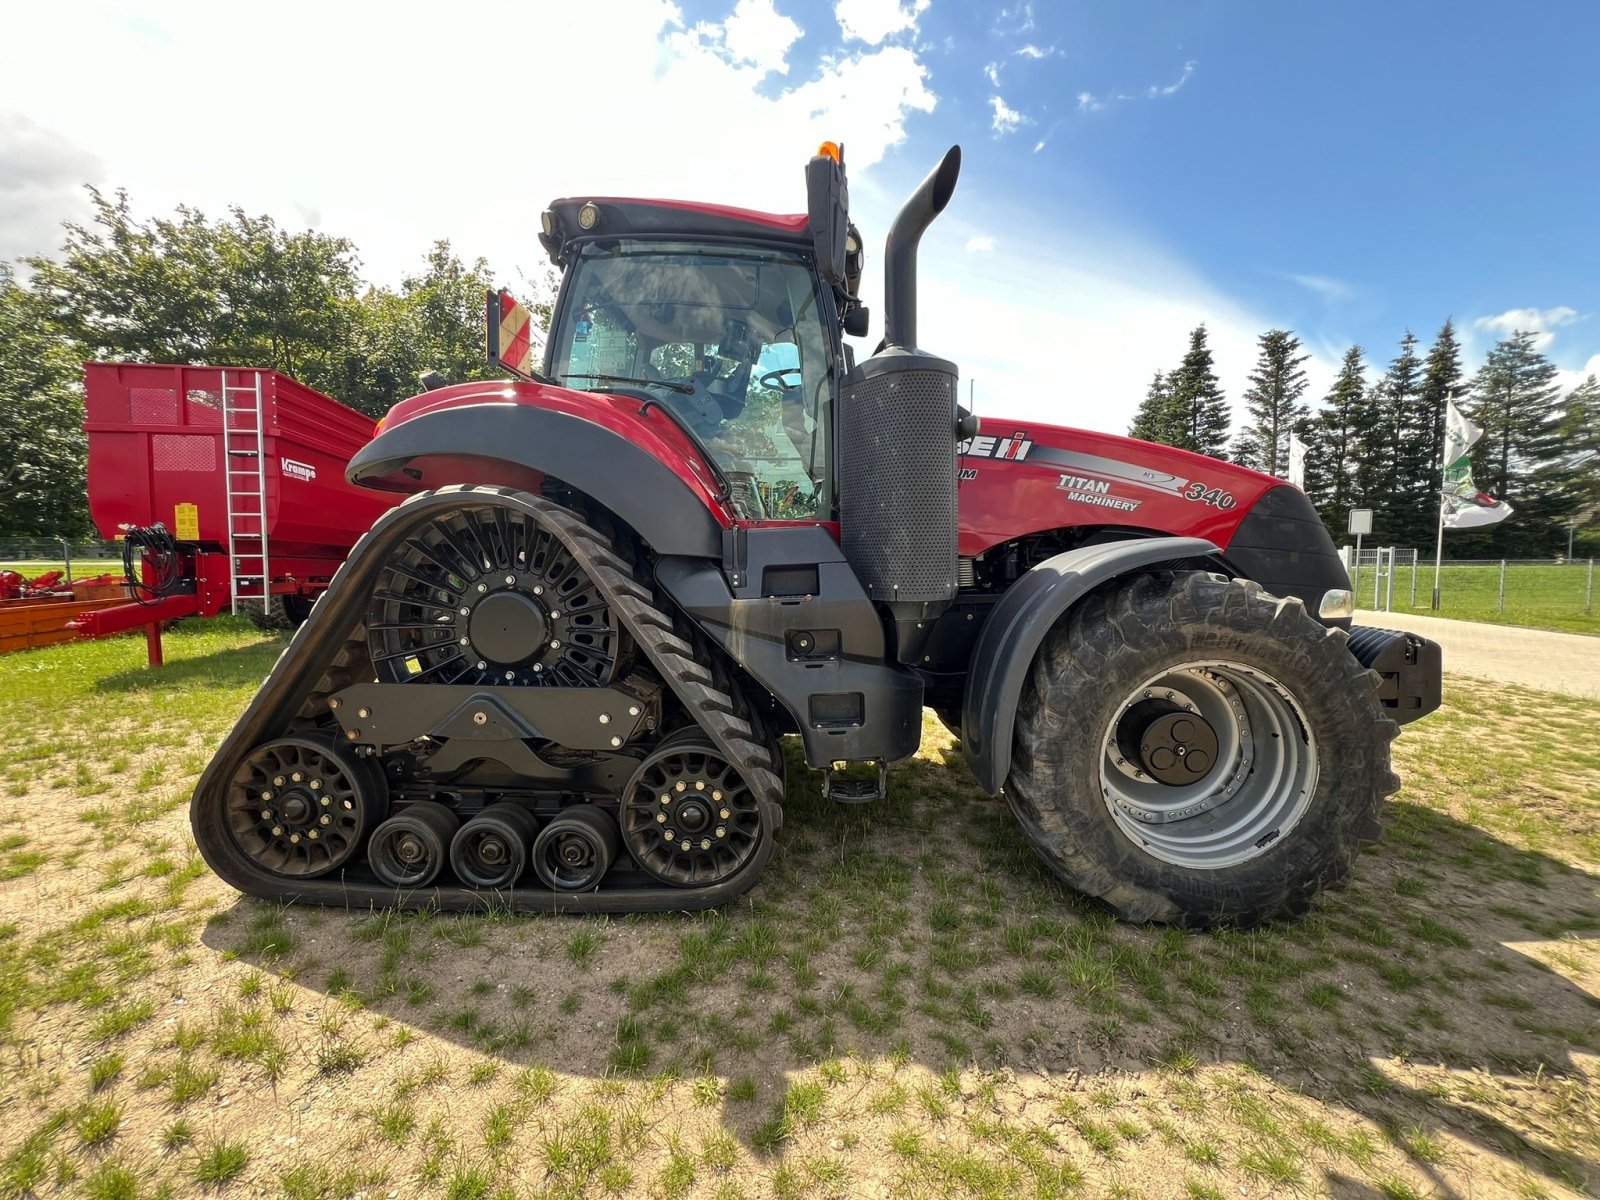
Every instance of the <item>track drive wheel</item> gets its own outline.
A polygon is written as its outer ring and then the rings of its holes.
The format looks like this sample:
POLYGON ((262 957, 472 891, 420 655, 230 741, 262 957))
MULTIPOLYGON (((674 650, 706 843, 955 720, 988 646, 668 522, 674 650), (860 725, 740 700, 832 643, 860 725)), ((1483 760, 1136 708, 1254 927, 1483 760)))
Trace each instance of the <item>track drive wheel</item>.
POLYGON ((310 878, 326 874, 346 865, 362 846, 369 831, 385 818, 388 803, 382 774, 327 737, 309 735, 283 738, 262 744, 250 753, 234 774, 226 796, 225 817, 232 842, 254 868, 280 878, 310 878))
POLYGON ((1380 712, 1374 679, 1345 648, 1346 635, 1316 623, 1298 601, 1267 596, 1257 585, 1197 571, 1140 575, 1087 598, 1047 639, 1036 657, 1019 706, 1007 798, 1028 838, 1055 871, 1074 887, 1105 902, 1123 919, 1190 926, 1246 926, 1307 911, 1316 893, 1345 881, 1360 848, 1378 839, 1383 798, 1400 786, 1388 759, 1397 726, 1380 712))
POLYGON ((669 736, 641 764, 623 794, 619 816, 624 844, 642 870, 663 883, 683 887, 711 884, 729 878, 747 864, 772 831, 764 828, 755 797, 734 768, 699 729, 687 729, 669 736))

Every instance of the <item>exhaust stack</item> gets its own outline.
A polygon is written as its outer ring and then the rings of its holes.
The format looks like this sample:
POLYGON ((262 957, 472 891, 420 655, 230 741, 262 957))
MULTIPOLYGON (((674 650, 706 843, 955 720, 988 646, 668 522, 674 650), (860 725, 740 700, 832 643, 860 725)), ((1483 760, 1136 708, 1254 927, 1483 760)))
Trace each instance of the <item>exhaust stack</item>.
POLYGON ((902 663, 917 664, 935 622, 957 592, 957 366, 917 348, 916 259, 921 234, 950 201, 960 169, 960 148, 954 146, 904 204, 888 235, 885 259, 885 340, 876 352, 849 372, 841 386, 838 445, 842 551, 885 618, 893 655, 902 663))
POLYGON ((961 166, 960 146, 953 146, 902 206, 888 232, 885 254, 885 342, 887 346, 914 350, 917 345, 917 252, 923 232, 945 208, 953 194, 961 166))

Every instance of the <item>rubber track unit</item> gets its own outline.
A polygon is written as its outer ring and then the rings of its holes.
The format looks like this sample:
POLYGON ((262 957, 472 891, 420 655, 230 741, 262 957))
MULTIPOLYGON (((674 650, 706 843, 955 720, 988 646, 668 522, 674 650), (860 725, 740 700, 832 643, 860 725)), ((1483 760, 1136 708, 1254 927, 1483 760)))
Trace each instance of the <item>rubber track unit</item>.
POLYGON ((191 800, 191 828, 204 859, 223 880, 241 892, 264 899, 347 906, 453 910, 497 908, 545 912, 697 911, 726 903, 750 889, 772 857, 782 817, 783 784, 766 740, 741 713, 741 703, 706 663, 708 657, 683 636, 611 542, 571 510, 520 490, 486 486, 453 486, 413 496, 380 518, 352 551, 202 775, 191 800), (266 741, 326 724, 328 696, 372 676, 362 624, 372 591, 393 549, 436 516, 484 502, 520 509, 549 529, 566 547, 606 597, 635 642, 707 736, 742 775, 757 799, 767 836, 749 863, 728 879, 701 888, 651 887, 559 894, 536 885, 495 893, 452 884, 400 892, 378 881, 364 866, 314 879, 286 879, 258 870, 233 843, 223 816, 230 781, 252 749, 266 741))

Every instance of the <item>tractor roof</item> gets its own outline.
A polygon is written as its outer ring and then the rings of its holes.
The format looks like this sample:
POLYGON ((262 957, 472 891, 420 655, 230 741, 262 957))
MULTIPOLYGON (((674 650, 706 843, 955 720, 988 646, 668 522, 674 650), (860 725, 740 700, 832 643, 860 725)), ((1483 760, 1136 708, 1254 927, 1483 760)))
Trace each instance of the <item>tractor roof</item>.
POLYGON ((773 214, 721 205, 669 200, 605 197, 581 197, 553 200, 546 213, 546 236, 560 246, 573 237, 610 236, 668 237, 713 237, 788 242, 808 248, 812 243, 806 214, 773 214), (587 229, 580 222, 579 212, 592 204, 596 216, 587 229))

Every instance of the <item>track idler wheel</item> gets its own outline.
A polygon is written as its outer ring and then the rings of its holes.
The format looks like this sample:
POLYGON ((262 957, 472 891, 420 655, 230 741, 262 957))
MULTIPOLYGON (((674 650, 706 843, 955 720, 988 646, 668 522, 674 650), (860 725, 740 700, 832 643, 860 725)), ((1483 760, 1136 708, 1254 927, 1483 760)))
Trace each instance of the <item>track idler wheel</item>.
POLYGON ((533 867, 540 881, 553 890, 574 892, 591 890, 597 886, 610 868, 620 844, 617 822, 606 812, 590 805, 578 805, 565 810, 540 832, 534 844, 532 854, 533 867))
POLYGON ((448 861, 452 841, 460 827, 459 817, 445 806, 430 801, 411 805, 375 828, 369 842, 367 856, 370 867, 384 883, 397 888, 419 888, 432 883, 448 861))
POLYGON ((387 815, 387 795, 381 774, 347 750, 315 735, 282 738, 260 745, 247 756, 230 783, 226 804, 227 829, 234 843, 255 868, 281 878, 311 878, 332 872, 347 864, 360 849, 369 831, 387 815))
POLYGON ((467 886, 484 889, 500 889, 513 885, 525 870, 538 826, 537 818, 519 806, 508 802, 490 806, 460 827, 450 845, 450 864, 459 881, 467 886))
POLYGON ((681 887, 714 884, 730 877, 747 864, 770 832, 763 827, 755 796, 740 776, 703 733, 693 729, 667 738, 640 766, 623 795, 619 818, 624 842, 641 870, 659 881, 681 887))

